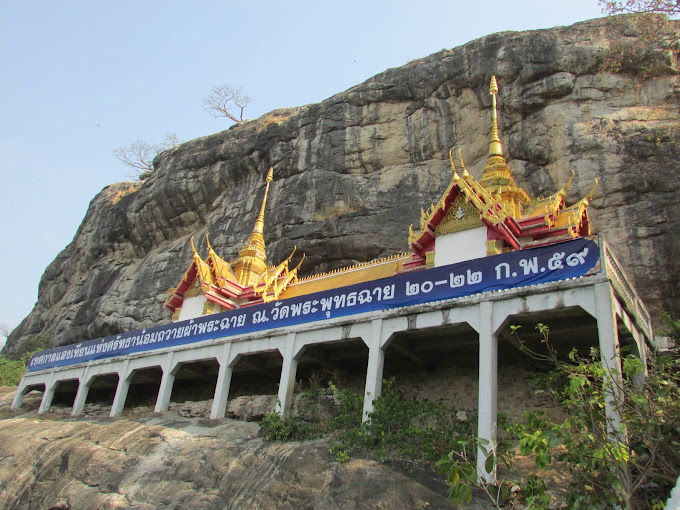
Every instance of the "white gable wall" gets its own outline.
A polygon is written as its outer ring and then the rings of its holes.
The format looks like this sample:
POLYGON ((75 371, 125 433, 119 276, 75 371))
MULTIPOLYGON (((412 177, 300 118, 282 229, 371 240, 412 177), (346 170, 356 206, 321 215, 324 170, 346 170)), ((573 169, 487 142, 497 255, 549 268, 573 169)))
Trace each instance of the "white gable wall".
POLYGON ((179 321, 186 320, 203 316, 203 309, 204 305, 207 300, 204 295, 200 295, 192 297, 185 298, 182 305, 178 319, 179 321))
POLYGON ((487 226, 482 226, 475 228, 461 231, 448 234, 440 235, 435 238, 435 255, 434 266, 437 267, 483 257, 487 254, 486 244, 487 238, 487 226))

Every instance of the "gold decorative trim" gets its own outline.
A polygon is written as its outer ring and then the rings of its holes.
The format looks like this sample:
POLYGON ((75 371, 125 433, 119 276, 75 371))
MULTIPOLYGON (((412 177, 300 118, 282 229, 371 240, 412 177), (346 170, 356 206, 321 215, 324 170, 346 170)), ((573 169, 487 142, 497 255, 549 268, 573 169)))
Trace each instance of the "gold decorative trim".
POLYGON ((208 315, 213 313, 214 307, 214 303, 208 300, 205 301, 203 308, 203 315, 208 315))
POLYGON ((426 268, 430 268, 434 266, 435 258, 435 252, 433 249, 432 251, 426 252, 426 268))
POLYGON ((439 224, 435 230, 435 236, 443 235, 480 227, 484 225, 480 218, 477 209, 460 194, 449 209, 446 215, 439 224))
POLYGON ((203 295, 203 293, 199 284, 198 280, 195 280, 194 284, 188 289, 186 291, 184 294, 184 298, 185 300, 189 298, 198 296, 203 295))
POLYGON ((487 256, 496 255, 503 253, 503 243, 499 240, 492 240, 486 242, 487 250, 487 256))
POLYGON ((351 271, 369 266, 373 266, 400 259, 404 259, 412 257, 412 253, 407 252, 381 258, 366 262, 359 263, 354 265, 336 269, 326 272, 319 273, 300 278, 296 281, 302 282, 328 276, 351 271))

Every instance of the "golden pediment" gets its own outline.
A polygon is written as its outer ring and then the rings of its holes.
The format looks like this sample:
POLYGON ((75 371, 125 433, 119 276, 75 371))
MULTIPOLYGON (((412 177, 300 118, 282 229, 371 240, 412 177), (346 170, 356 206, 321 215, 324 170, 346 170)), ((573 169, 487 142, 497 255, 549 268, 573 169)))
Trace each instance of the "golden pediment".
POLYGON ((435 235, 442 235, 461 231, 479 227, 484 225, 480 218, 479 211, 470 202, 466 201, 464 196, 460 194, 450 207, 447 213, 435 230, 435 235))

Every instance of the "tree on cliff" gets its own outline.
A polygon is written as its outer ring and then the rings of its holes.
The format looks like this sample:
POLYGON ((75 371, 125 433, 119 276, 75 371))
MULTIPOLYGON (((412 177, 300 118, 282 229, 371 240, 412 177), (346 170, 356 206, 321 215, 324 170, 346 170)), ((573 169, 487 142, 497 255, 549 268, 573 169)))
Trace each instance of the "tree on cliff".
POLYGON ((203 98, 202 103, 202 108, 207 111, 211 112, 215 117, 225 117, 237 123, 243 122, 243 115, 245 107, 253 100, 250 97, 244 94, 241 87, 236 87, 227 84, 213 87, 209 95, 203 98), (234 112, 235 108, 239 110, 239 114, 234 112))
POLYGON ((158 144, 151 144, 145 140, 139 139, 133 142, 129 145, 117 148, 113 151, 113 155, 124 164, 132 169, 128 176, 133 179, 143 179, 154 170, 153 163, 153 158, 162 151, 175 147, 181 143, 176 134, 170 133, 165 136, 164 141, 158 144))
MULTIPOLYGON (((676 0, 598 0, 604 13, 608 15, 616 26, 624 26, 630 23, 636 28, 640 35, 637 45, 633 46, 632 51, 633 55, 639 52, 645 46, 649 44, 663 45, 673 51, 678 51, 678 39, 670 25, 670 20, 680 19, 680 1, 676 0), (621 14, 630 15, 627 17, 613 18, 621 14)), ((607 66, 613 68, 620 67, 623 62, 626 44, 623 38, 618 43, 612 47, 613 55, 610 60, 617 63, 607 66)))
POLYGON ((11 332, 13 328, 11 327, 7 324, 3 322, 0 322, 0 350, 4 347, 6 339, 9 335, 11 332))
POLYGON ((680 3, 676 0, 599 0, 600 5, 602 5, 604 12, 609 15, 624 14, 664 14, 672 19, 676 19, 680 14, 680 3))

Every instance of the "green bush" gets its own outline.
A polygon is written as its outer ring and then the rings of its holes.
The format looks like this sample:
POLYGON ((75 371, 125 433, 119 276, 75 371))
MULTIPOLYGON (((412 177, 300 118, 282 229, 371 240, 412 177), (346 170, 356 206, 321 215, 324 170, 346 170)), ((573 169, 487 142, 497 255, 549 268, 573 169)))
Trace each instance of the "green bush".
POLYGON ((539 469, 555 461, 563 462, 573 478, 566 503, 569 508, 589 508, 593 509, 619 507, 626 509, 660 508, 680 473, 680 353, 677 349, 664 353, 650 353, 647 367, 634 355, 623 355, 621 359, 621 375, 603 366, 598 349, 592 347, 588 356, 581 356, 574 349, 567 360, 560 360, 548 342, 548 327, 539 325, 554 369, 541 380, 567 416, 562 422, 557 422, 538 412, 525 413, 523 421, 514 426, 522 453, 534 454, 539 469))
POLYGON ((362 423, 363 397, 351 390, 339 389, 333 382, 329 385, 339 405, 338 415, 327 423, 307 423, 297 418, 284 419, 276 413, 266 414, 261 423, 262 436, 269 441, 305 440, 325 434, 332 435, 330 453, 340 462, 349 461, 351 448, 356 448, 376 452, 381 460, 400 460, 433 463, 457 445, 463 439, 472 440, 476 422, 474 418, 466 421, 456 420, 456 409, 448 409, 441 403, 435 403, 424 400, 408 400, 394 386, 394 379, 383 381, 382 395, 374 400, 374 410, 369 416, 369 421, 362 423))
POLYGON ((668 494, 680 474, 680 356, 675 352, 649 357, 648 374, 643 379, 644 368, 639 358, 629 355, 622 359, 623 379, 603 368, 598 351, 594 348, 587 358, 572 352, 570 362, 559 362, 547 379, 549 389, 566 414, 566 419, 559 424, 538 413, 525 413, 524 421, 515 426, 522 452, 536 454, 537 466, 542 467, 556 460, 565 463, 574 479, 567 502, 569 508, 610 508, 617 505, 625 509, 656 508, 668 494), (620 423, 607 415, 606 406, 620 417, 620 423))
MULTIPOLYGON (((552 363, 552 371, 536 378, 539 385, 548 390, 566 417, 561 421, 554 421, 544 412, 525 412, 521 422, 509 425, 506 429, 516 441, 521 454, 534 456, 538 471, 556 461, 572 475, 567 498, 557 506, 573 509, 660 509, 680 474, 680 349, 649 355, 647 367, 634 355, 621 356, 621 373, 611 370, 603 365, 598 349, 592 347, 588 356, 582 356, 574 349, 566 359, 559 358, 549 341, 549 328, 543 324, 537 324, 548 354, 540 354, 527 348, 518 334, 518 327, 510 328, 528 356, 552 363)), ((543 484, 535 474, 524 481, 503 481, 494 486, 478 480, 473 455, 467 454, 476 447, 451 452, 437 463, 451 486, 449 496, 453 502, 459 504, 470 500, 474 488, 485 491, 495 506, 501 506, 507 498, 522 500, 525 505, 537 509, 555 508, 543 484), (506 489, 513 487, 512 494, 506 489)), ((479 439, 475 443, 487 456, 487 461, 494 461, 499 451, 485 452, 479 439)), ((672 335, 677 339, 680 322, 668 320, 672 335)))
POLYGON ((283 418, 276 411, 265 415, 260 424, 262 435, 266 441, 300 441, 319 437, 323 432, 318 426, 306 423, 296 418, 290 419, 283 418))
POLYGON ((14 386, 18 384, 21 378, 26 371, 26 359, 24 358, 14 361, 8 360, 4 357, 0 355, 0 386, 14 386))
POLYGON ((349 459, 349 449, 353 447, 374 451, 378 454, 381 460, 401 460, 432 463, 437 460, 457 445, 461 438, 473 439, 473 429, 476 424, 474 420, 460 421, 456 419, 456 409, 448 409, 440 402, 435 403, 424 400, 408 400, 394 386, 394 379, 384 380, 381 395, 372 402, 374 409, 367 422, 361 423, 361 416, 363 401, 357 394, 354 398, 344 395, 346 411, 332 425, 338 428, 339 432, 334 439, 330 453, 340 461, 349 459))

